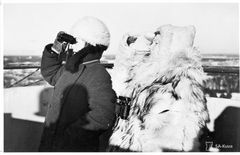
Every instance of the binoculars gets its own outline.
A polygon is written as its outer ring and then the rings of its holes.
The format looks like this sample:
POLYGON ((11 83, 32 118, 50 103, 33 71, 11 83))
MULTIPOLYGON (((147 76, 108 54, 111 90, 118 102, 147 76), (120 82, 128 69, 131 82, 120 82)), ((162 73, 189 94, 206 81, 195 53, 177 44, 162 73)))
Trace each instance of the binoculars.
POLYGON ((125 119, 126 120, 129 114, 130 108, 130 104, 129 104, 131 100, 130 98, 122 96, 119 96, 117 102, 117 103, 120 107, 120 109, 118 115, 121 119, 125 119))
POLYGON ((66 33, 62 31, 60 31, 57 35, 57 36, 52 47, 57 51, 60 53, 58 57, 58 59, 64 62, 66 62, 73 54, 73 50, 71 49, 69 49, 69 44, 76 44, 77 42, 76 38, 71 35, 66 33))
POLYGON ((64 32, 60 33, 57 37, 57 41, 61 42, 59 43, 65 42, 70 44, 74 44, 77 43, 76 38, 71 35, 64 32))

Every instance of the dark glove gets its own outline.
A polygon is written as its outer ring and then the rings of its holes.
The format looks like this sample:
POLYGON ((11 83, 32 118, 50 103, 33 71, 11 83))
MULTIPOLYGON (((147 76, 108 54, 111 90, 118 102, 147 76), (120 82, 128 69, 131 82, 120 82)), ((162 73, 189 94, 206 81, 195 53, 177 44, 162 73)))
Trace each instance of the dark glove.
POLYGON ((52 50, 59 54, 60 53, 64 52, 67 46, 67 43, 63 41, 61 41, 60 36, 66 32, 60 31, 57 35, 57 36, 52 47, 52 50))

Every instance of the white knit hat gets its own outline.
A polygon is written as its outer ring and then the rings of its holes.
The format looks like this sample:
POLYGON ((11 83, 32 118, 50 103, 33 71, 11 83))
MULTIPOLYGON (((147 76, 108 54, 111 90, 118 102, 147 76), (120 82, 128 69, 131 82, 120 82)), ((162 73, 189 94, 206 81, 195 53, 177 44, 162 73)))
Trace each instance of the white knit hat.
POLYGON ((108 29, 106 25, 100 20, 94 17, 88 17, 88 16, 79 20, 75 23, 71 29, 70 33, 78 39, 81 39, 92 45, 100 44, 101 45, 109 46, 110 42, 110 34, 108 29))

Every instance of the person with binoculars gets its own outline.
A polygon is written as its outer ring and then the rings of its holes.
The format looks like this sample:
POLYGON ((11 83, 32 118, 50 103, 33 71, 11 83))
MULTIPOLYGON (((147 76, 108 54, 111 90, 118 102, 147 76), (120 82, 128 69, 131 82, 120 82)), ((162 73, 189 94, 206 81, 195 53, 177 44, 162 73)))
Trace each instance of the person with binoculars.
POLYGON ((104 51, 108 48, 110 41, 110 34, 108 29, 104 23, 98 19, 93 17, 84 17, 77 22, 72 28, 70 34, 59 32, 53 44, 47 44, 43 52, 41 66, 41 73, 44 78, 50 85, 54 86, 54 91, 51 99, 49 103, 40 144, 39 151, 44 152, 73 152, 95 152, 99 151, 99 140, 100 136, 113 126, 115 119, 115 111, 116 95, 112 87, 111 77, 104 67, 100 63, 100 59, 104 51))

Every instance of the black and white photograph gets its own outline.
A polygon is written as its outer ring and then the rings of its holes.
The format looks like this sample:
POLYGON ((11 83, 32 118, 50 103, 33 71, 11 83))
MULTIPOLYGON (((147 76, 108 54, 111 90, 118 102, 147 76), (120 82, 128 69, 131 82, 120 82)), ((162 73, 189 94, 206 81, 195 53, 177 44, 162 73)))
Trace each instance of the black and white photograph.
POLYGON ((79 2, 75 1, 23 2, 12 2, 2 1, 1 5, 2 21, 1 30, 2 45, 3 113, 3 123, 2 152, 76 152, 80 153, 93 152, 123 153, 138 152, 240 152, 240 100, 239 77, 239 2, 233 2, 150 2, 79 2))

